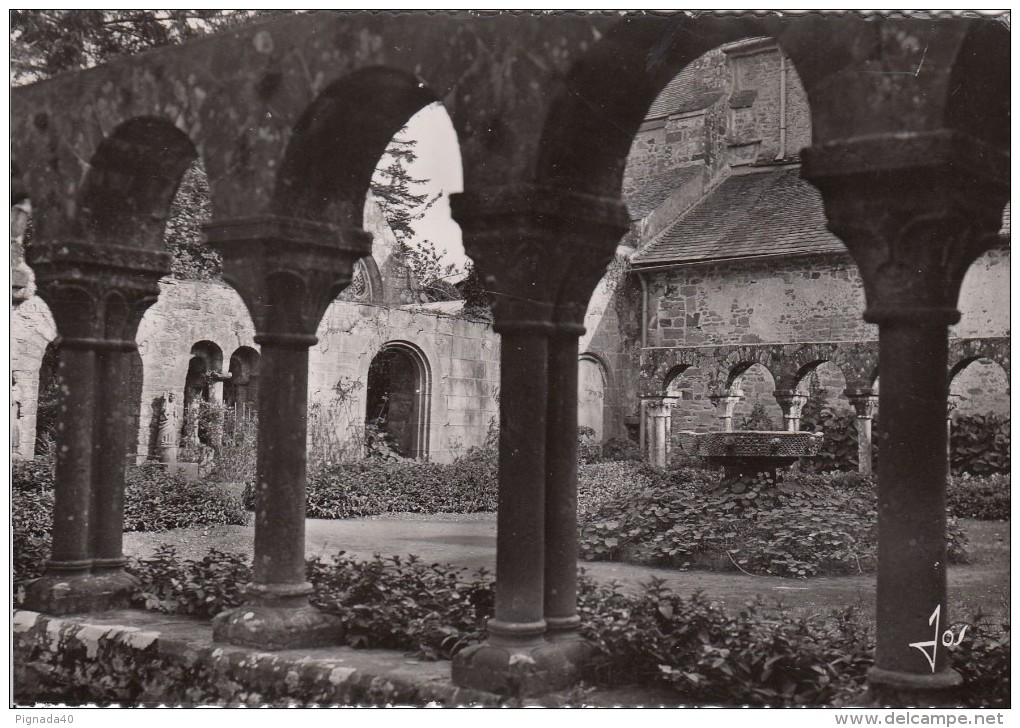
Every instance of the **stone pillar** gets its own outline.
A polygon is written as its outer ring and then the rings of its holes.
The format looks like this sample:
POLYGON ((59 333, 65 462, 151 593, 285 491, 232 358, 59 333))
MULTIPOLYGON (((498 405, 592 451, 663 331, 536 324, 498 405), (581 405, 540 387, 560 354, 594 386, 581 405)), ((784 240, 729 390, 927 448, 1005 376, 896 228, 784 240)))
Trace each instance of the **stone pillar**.
POLYGON ((952 414, 958 406, 958 402, 953 400, 953 395, 947 396, 946 421, 946 468, 947 478, 951 477, 952 473, 952 445, 951 440, 953 425, 952 414))
POLYGON ((229 372, 213 372, 210 377, 209 392, 209 404, 211 408, 210 434, 211 446, 218 453, 223 443, 225 411, 224 406, 224 382, 232 377, 229 372))
POLYGON ((872 430, 873 419, 878 403, 878 397, 871 389, 854 389, 845 391, 848 401, 854 408, 856 415, 856 420, 858 451, 858 471, 863 475, 871 475, 873 471, 872 430))
POLYGON ((948 326, 958 321, 957 301, 961 282, 972 261, 997 242, 1003 208, 1008 195, 1008 157, 983 146, 979 162, 971 142, 950 132, 927 136, 852 140, 805 150, 804 175, 821 189, 830 229, 844 241, 861 271, 867 303, 864 319, 879 326, 880 416, 878 424, 883 454, 877 483, 879 520, 875 664, 868 676, 872 697, 883 705, 928 705, 952 702, 952 690, 962 679, 951 667, 949 651, 940 643, 941 632, 952 620, 946 589, 946 418, 948 326), (868 161, 886 158, 882 171, 873 171, 868 161), (939 609, 939 627, 930 621, 939 609), (926 648, 910 646, 934 639, 926 648))
POLYGON ((668 465, 670 422, 672 414, 672 407, 678 398, 670 397, 656 397, 646 399, 646 409, 649 414, 649 462, 653 467, 664 469, 668 465))
POLYGON ((804 405, 808 400, 808 395, 792 390, 775 390, 773 394, 777 402, 780 406, 783 412, 785 424, 785 430, 788 432, 799 432, 801 414, 804 405))
POLYGON ((576 639, 576 543, 577 345, 584 309, 599 277, 580 276, 580 253, 596 254, 603 271, 627 222, 622 204, 560 190, 520 186, 455 195, 451 200, 453 215, 463 229, 465 249, 476 263, 484 285, 493 297, 494 330, 501 335, 501 372, 495 617, 488 622, 488 641, 459 652, 453 660, 454 683, 499 693, 538 694, 567 687, 579 678, 576 661, 583 652, 576 639), (616 229, 608 254, 590 241, 605 242, 606 228, 616 229), (547 615, 554 628, 547 638, 547 615))
POLYGON ((579 637, 580 618, 577 613, 577 488, 578 438, 567 435, 577 432, 578 393, 578 338, 585 333, 584 322, 589 301, 615 254, 616 246, 626 230, 626 219, 619 201, 606 201, 610 216, 601 227, 580 227, 576 232, 585 235, 571 246, 572 260, 559 291, 554 316, 555 331, 549 342, 549 398, 546 452, 544 615, 547 626, 547 639, 561 649, 562 653, 577 670, 593 653, 591 646, 579 637), (614 225, 611 218, 613 208, 618 211, 618 222, 614 225))
POLYGON ((710 394, 709 398, 719 413, 722 431, 727 432, 733 431, 733 414, 735 406, 744 396, 743 391, 739 389, 729 389, 727 390, 720 390, 710 394))
POLYGON ((327 307, 350 281, 356 260, 370 251, 370 236, 360 229, 342 229, 328 224, 274 216, 256 218, 214 222, 206 226, 207 239, 223 256, 224 278, 238 291, 252 315, 261 349, 261 373, 265 383, 259 389, 258 457, 257 461, 253 582, 246 587, 246 602, 241 607, 218 615, 213 623, 213 640, 271 650, 330 645, 340 639, 340 620, 313 608, 307 599, 313 588, 305 579, 305 515, 308 348, 317 342, 315 331, 327 307))
POLYGON ((140 404, 129 400, 131 356, 138 350, 134 339, 142 314, 158 298, 158 279, 169 267, 169 255, 131 248, 67 241, 57 244, 41 245, 31 255, 39 293, 54 315, 59 337, 58 389, 62 398, 55 435, 57 456, 52 551, 44 576, 29 585, 24 606, 53 615, 120 608, 128 604, 135 580, 124 571, 125 559, 122 552, 124 475, 130 411, 140 404))

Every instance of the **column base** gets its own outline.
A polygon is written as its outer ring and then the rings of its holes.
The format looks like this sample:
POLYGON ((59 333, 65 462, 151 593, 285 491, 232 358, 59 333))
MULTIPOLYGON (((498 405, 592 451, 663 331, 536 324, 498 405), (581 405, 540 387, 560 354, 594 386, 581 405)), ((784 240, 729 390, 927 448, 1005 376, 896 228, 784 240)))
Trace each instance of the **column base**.
POLYGON ((584 642, 580 640, 576 646, 573 641, 549 642, 542 640, 536 643, 516 645, 488 642, 468 648, 454 655, 452 667, 452 681, 459 687, 478 689, 504 696, 519 698, 536 696, 569 688, 580 680, 580 667, 571 657, 583 651, 584 642))
POLYGON ((107 571, 63 574, 56 570, 30 583, 27 587, 23 607, 27 609, 51 615, 62 615, 105 611, 128 608, 138 583, 135 578, 120 568, 107 571))
POLYGON ((262 604, 246 604, 218 615, 213 620, 213 641, 273 651, 300 648, 313 648, 339 645, 342 641, 343 629, 339 618, 321 611, 309 605, 299 606, 269 606, 262 604))
POLYGON ((868 685, 867 702, 872 705, 884 707, 946 708, 958 705, 958 689, 963 682, 960 674, 951 669, 932 674, 923 674, 894 671, 873 667, 867 673, 868 685))

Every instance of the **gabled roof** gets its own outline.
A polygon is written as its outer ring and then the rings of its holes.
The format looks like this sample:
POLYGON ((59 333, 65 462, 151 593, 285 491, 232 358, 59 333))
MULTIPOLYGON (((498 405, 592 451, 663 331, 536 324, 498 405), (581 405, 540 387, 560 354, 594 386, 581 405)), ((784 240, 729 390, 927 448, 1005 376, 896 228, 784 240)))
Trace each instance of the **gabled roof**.
POLYGON ((641 220, 657 208, 675 191, 698 174, 702 174, 702 166, 691 166, 679 169, 675 168, 659 172, 646 179, 641 180, 639 188, 629 195, 624 196, 631 220, 641 220))
MULTIPOLYGON (((845 252, 845 247, 837 237, 828 231, 821 196, 815 187, 801 178, 799 165, 763 170, 752 170, 729 177, 698 203, 681 215, 650 242, 640 247, 631 260, 635 266, 674 263, 708 261, 759 256, 834 253, 845 252)), ((1010 205, 1006 204, 1000 236, 1008 238, 1010 233, 1010 205)))
POLYGON ((647 245, 639 249, 631 261, 636 265, 715 260, 762 255, 845 252, 845 247, 827 228, 820 194, 812 185, 801 178, 799 165, 735 174, 720 184, 707 196, 681 216, 647 245))

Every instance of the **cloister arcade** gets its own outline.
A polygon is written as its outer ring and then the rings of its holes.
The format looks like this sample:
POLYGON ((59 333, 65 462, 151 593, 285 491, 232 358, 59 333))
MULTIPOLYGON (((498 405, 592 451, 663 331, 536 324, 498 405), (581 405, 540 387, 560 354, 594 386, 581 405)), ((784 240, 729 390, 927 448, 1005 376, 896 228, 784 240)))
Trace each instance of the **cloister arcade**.
POLYGON ((803 154, 803 176, 821 190, 830 229, 844 241, 859 266, 866 290, 865 319, 879 325, 879 341, 868 347, 739 347, 672 354, 669 361, 646 360, 642 376, 653 407, 664 408, 665 373, 680 363, 729 374, 750 361, 770 369, 787 423, 796 421, 798 373, 811 362, 834 361, 846 379, 850 403, 874 401, 869 387, 881 369, 883 459, 877 482, 880 509, 876 655, 868 680, 877 701, 895 704, 946 700, 960 679, 943 650, 933 665, 908 643, 929 632, 927 619, 937 604, 948 621, 945 562, 946 401, 950 351, 946 336, 966 269, 996 238, 1009 186, 1009 32, 994 20, 960 18, 937 20, 809 16, 798 18, 672 14, 448 15, 318 13, 260 24, 17 89, 11 99, 13 203, 31 198, 36 235, 29 261, 60 335, 60 413, 52 554, 47 575, 30 586, 28 608, 58 614, 120 607, 131 589, 122 551, 124 447, 132 407, 116 384, 127 379, 140 315, 154 302, 169 256, 160 248, 163 223, 180 176, 199 155, 209 173, 213 215, 205 234, 223 257, 224 277, 246 301, 261 345, 254 575, 245 606, 216 618, 214 639, 268 650, 327 644, 338 634, 337 621, 310 606, 303 562, 308 356, 322 314, 371 247, 360 218, 370 175, 386 144, 416 110, 437 99, 447 108, 461 143, 465 191, 452 199, 453 216, 494 300, 495 329, 501 336, 499 497, 495 617, 488 624, 488 641, 456 655, 453 682, 496 692, 505 689, 522 654, 534 663, 521 691, 534 694, 572 684, 587 651, 576 633, 576 508, 578 347, 586 306, 629 223, 619 189, 630 142, 657 92, 691 60, 726 41, 770 34, 792 60, 809 95, 814 142, 803 154))

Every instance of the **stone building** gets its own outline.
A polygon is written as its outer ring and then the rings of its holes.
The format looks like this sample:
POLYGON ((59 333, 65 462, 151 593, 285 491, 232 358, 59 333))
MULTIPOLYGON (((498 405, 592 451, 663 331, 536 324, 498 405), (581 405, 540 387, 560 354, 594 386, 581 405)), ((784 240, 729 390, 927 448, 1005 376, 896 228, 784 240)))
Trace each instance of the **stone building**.
MULTIPOLYGON (((322 14, 283 18, 14 90, 11 101, 12 203, 31 200, 36 235, 29 258, 60 339, 61 418, 57 436, 52 556, 14 616, 16 655, 53 620, 84 625, 82 613, 124 608, 133 586, 123 555, 124 448, 137 402, 129 382, 143 313, 158 301, 170 258, 161 247, 167 211, 180 176, 200 156, 210 174, 213 217, 204 229, 223 260, 224 276, 251 314, 259 356, 259 436, 253 570, 243 606, 193 628, 218 644, 195 658, 228 669, 267 650, 308 649, 294 660, 339 694, 352 671, 315 650, 340 640, 341 622, 309 604, 304 535, 311 356, 328 309, 372 247, 363 211, 373 169, 388 142, 415 112, 438 99, 449 113, 461 145, 464 191, 450 200, 466 249, 494 297, 494 330, 499 336, 499 459, 495 605, 486 640, 455 655, 449 702, 470 700, 460 689, 533 695, 573 685, 590 653, 578 632, 576 522, 579 355, 587 361, 586 390, 631 388, 631 398, 605 397, 603 434, 623 428, 639 394, 665 399, 675 374, 714 367, 721 408, 736 404, 735 383, 757 363, 770 369, 788 425, 795 428, 802 375, 827 360, 837 364, 865 419, 880 368, 882 466, 877 474, 878 540, 875 652, 867 702, 894 706, 953 704, 960 677, 948 652, 921 653, 910 645, 928 633, 934 608, 953 623, 946 576, 946 407, 949 373, 960 355, 1005 359, 995 337, 961 337, 959 295, 966 273, 1005 267, 972 263, 1001 247, 1002 216, 1009 196, 1009 31, 997 20, 977 17, 721 16, 710 14, 322 14), (877 343, 831 339, 736 341, 722 334, 758 321, 763 309, 661 284, 673 310, 656 311, 658 349, 650 348, 636 285, 601 281, 624 234, 639 233, 622 196, 627 157, 649 108, 674 77, 695 62, 715 69, 724 85, 700 90, 675 125, 700 159, 706 199, 773 176, 769 189, 797 188, 781 169, 757 171, 758 161, 791 161, 799 131, 787 105, 797 92, 786 64, 787 86, 759 95, 705 55, 722 44, 771 36, 798 70, 810 111, 811 136, 798 173, 819 191, 827 227, 851 251, 864 288, 864 322, 877 327, 877 343), (787 114, 787 128, 758 138, 759 100, 787 114), (629 355, 640 375, 619 377, 629 355), (725 143, 727 161, 712 156, 725 143)), ((811 246, 809 281, 839 280, 835 266, 811 246)), ((769 311, 767 319, 791 332, 803 310, 769 311)), ((748 74, 768 72, 753 43, 729 48, 754 62, 748 74)), ((139 659, 181 660, 162 644, 139 659)), ((131 643, 140 634, 112 627, 102 634, 131 643)), ((791 256, 789 241, 773 240, 781 256, 791 256)), ((812 293, 824 304, 832 298, 827 288, 812 293)), ((665 418, 672 401, 650 407, 665 418)), ((761 227, 748 214, 743 231, 761 227)))
MULTIPOLYGON (((861 319, 866 297, 858 268, 842 242, 828 230, 820 193, 801 176, 800 150, 811 145, 811 120, 806 94, 794 66, 771 38, 756 38, 723 45, 695 59, 664 88, 650 108, 632 144, 622 188, 633 223, 626 240, 631 271, 623 278, 616 274, 614 301, 594 299, 590 315, 610 308, 612 314, 594 327, 588 352, 606 383, 604 415, 606 433, 645 438, 650 408, 671 420, 672 448, 681 430, 705 431, 741 425, 759 404, 775 429, 788 429, 812 389, 824 391, 828 405, 836 410, 857 407, 861 416, 877 391, 877 326, 861 319)), ((1009 209, 1007 205, 1000 244, 984 253, 969 269, 960 294, 961 321, 950 329, 950 398, 954 413, 1009 413, 1009 209)))
MULTIPOLYGON (((309 377, 310 447, 327 447, 333 452, 359 452, 365 423, 379 421, 392 447, 403 456, 444 462, 483 442, 497 415, 499 342, 489 323, 460 316, 461 303, 442 305, 421 303, 420 287, 397 253, 397 242, 379 206, 370 198, 365 209, 365 229, 373 235, 372 254, 358 261, 351 284, 328 308, 317 331, 318 342, 310 351, 309 377), (369 377, 370 368, 381 376, 369 377)), ((190 441, 207 444, 212 435, 198 428, 200 402, 223 403, 234 417, 248 416, 256 409, 260 354, 251 317, 237 292, 224 283, 162 278, 158 300, 144 313, 138 329, 138 355, 123 386, 141 407, 133 412, 129 451, 138 463, 156 457, 157 423, 167 394, 173 392, 186 411, 180 436, 184 453, 190 441)), ((30 213, 22 207, 16 210, 11 248, 16 284, 12 322, 12 372, 20 417, 16 457, 31 457, 35 448, 38 393, 47 390, 56 376, 54 350, 57 333, 47 305, 36 295, 21 251, 24 217, 30 213)))

